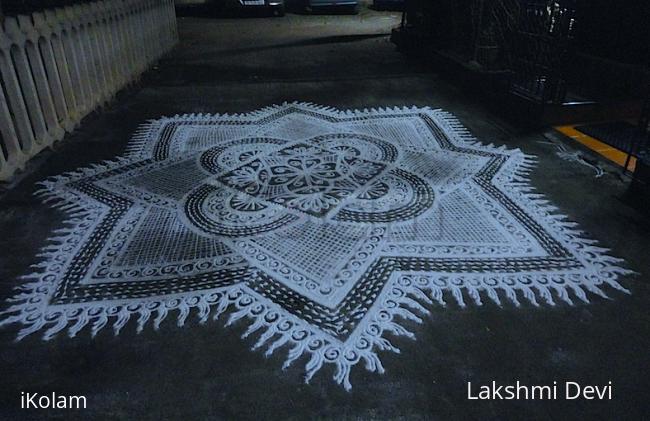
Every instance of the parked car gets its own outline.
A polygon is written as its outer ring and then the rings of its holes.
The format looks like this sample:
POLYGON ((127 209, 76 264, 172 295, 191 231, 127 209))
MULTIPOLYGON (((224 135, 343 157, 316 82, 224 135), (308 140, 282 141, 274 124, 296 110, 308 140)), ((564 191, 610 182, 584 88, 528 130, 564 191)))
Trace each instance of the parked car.
POLYGON ((275 15, 280 16, 284 16, 285 12, 285 4, 284 0, 238 0, 240 6, 247 8, 254 8, 252 7, 260 8, 264 8, 271 9, 275 15))
POLYGON ((249 10, 253 9, 262 9, 271 10, 275 16, 283 16, 285 13, 285 0, 174 0, 177 10, 182 10, 186 13, 194 9, 194 14, 207 10, 217 13, 230 12, 234 10, 241 9, 249 10))
POLYGON ((351 10, 356 13, 358 10, 359 1, 355 0, 305 0, 305 5, 308 10, 311 9, 311 10, 321 8, 347 8, 351 10))

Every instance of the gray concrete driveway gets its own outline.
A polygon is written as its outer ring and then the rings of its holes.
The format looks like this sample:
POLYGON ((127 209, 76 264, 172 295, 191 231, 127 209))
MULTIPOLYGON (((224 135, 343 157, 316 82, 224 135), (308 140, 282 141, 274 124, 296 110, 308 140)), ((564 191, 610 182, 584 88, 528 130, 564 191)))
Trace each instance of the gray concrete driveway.
POLYGON ((399 14, 364 10, 357 16, 288 15, 284 18, 217 19, 209 16, 178 18, 181 42, 176 51, 143 76, 140 84, 119 95, 111 105, 86 119, 76 132, 54 150, 38 157, 27 174, 0 199, 0 298, 9 297, 20 276, 38 261, 36 254, 52 231, 60 227, 63 214, 47 207, 31 196, 35 181, 121 154, 131 134, 144 120, 180 113, 244 112, 282 101, 306 101, 341 108, 414 105, 443 108, 455 114, 480 140, 520 148, 541 158, 532 182, 592 237, 600 240, 641 275, 621 281, 633 294, 611 293, 612 300, 593 298, 590 305, 544 307, 484 306, 433 308, 422 325, 411 326, 418 340, 394 339, 402 354, 387 353, 381 357, 387 372, 380 376, 358 368, 352 372, 353 391, 347 392, 330 380, 332 372, 324 369, 307 386, 303 382, 303 363, 282 371, 283 356, 249 351, 254 339, 241 340, 245 324, 224 328, 222 321, 176 327, 170 320, 158 331, 148 328, 139 335, 129 326, 117 338, 107 329, 93 340, 87 333, 70 340, 65 334, 45 343, 36 334, 15 344, 16 326, 0 329, 0 419, 450 419, 641 419, 648 416, 650 327, 648 275, 650 271, 650 229, 647 221, 624 201, 627 185, 610 166, 602 178, 595 178, 592 168, 559 159, 540 132, 521 132, 488 112, 469 92, 450 84, 433 71, 398 54, 386 35, 399 21, 399 14), (466 382, 487 383, 492 381, 549 384, 555 380, 614 385, 613 401, 476 402, 466 400, 466 382), (82 412, 26 412, 19 409, 20 390, 86 394, 89 408, 82 412))

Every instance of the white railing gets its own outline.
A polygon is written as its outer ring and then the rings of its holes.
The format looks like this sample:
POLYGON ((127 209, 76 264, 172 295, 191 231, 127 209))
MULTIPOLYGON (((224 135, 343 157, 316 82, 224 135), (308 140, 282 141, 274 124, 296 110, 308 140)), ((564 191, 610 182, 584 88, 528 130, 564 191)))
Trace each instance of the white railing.
POLYGON ((58 140, 75 127, 85 115, 108 101, 122 88, 139 77, 151 64, 174 46, 178 38, 173 0, 106 0, 35 13, 30 16, 7 17, 0 32, 0 181, 7 180, 32 157, 58 140))

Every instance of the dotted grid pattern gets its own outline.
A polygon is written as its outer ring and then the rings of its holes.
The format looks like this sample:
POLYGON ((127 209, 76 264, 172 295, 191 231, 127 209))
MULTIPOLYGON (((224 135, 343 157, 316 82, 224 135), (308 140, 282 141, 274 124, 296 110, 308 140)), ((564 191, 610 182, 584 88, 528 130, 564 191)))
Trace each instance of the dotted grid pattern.
POLYGON ((203 237, 196 234, 187 228, 185 224, 178 218, 177 213, 160 208, 151 208, 133 236, 128 246, 116 264, 120 266, 127 266, 152 265, 189 260, 201 260, 230 253, 229 248, 222 242, 215 238, 203 237))
POLYGON ((455 152, 441 151, 434 153, 436 154, 407 151, 402 152, 402 166, 421 176, 430 183, 434 185, 440 186, 440 191, 443 192, 454 188, 460 183, 467 180, 467 174, 475 173, 487 163, 487 158, 471 158, 455 152))
POLYGON ((324 123, 322 119, 317 119, 304 116, 288 115, 260 129, 258 133, 262 136, 293 140, 302 140, 318 136, 331 130, 335 132, 336 128, 332 125, 324 123))
POLYGON ((365 240, 370 228, 369 226, 349 226, 308 221, 303 224, 293 226, 280 232, 253 239, 254 243, 261 247, 277 258, 288 262, 295 268, 321 283, 333 278, 350 257, 352 252, 365 240))
POLYGON ((247 137, 252 131, 252 127, 230 126, 224 126, 220 127, 210 126, 201 126, 197 127, 191 126, 180 130, 180 134, 186 132, 186 139, 182 136, 178 135, 173 139, 171 148, 179 153, 194 151, 202 151, 215 145, 219 145, 232 140, 247 137))
POLYGON ((409 224, 403 224, 393 227, 393 237, 395 241, 411 241, 432 242, 454 244, 460 243, 481 244, 507 243, 512 242, 511 238, 505 235, 503 231, 499 229, 496 221, 478 207, 472 199, 460 190, 456 190, 438 199, 436 207, 413 223, 409 224))
POLYGON ((145 173, 139 176, 127 179, 127 183, 135 187, 148 192, 177 200, 179 200, 196 185, 197 181, 205 179, 207 175, 196 163, 194 159, 189 160, 145 173))
POLYGON ((418 118, 412 118, 405 118, 379 122, 375 121, 364 121, 350 125, 351 130, 358 133, 364 133, 381 139, 388 140, 394 145, 399 145, 400 149, 405 150, 421 151, 430 152, 438 149, 437 140, 418 118))

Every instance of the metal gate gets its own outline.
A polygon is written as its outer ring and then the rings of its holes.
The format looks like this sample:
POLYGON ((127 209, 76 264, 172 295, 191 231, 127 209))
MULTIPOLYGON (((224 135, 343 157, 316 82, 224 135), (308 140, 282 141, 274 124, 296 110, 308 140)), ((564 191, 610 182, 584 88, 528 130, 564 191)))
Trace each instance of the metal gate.
POLYGON ((559 0, 553 1, 541 0, 525 0, 521 5, 517 28, 510 33, 508 45, 508 53, 509 66, 513 73, 510 84, 511 91, 529 98, 541 103, 564 103, 567 94, 566 67, 570 61, 572 41, 575 29, 576 21, 575 17, 576 13, 575 0, 559 0))

